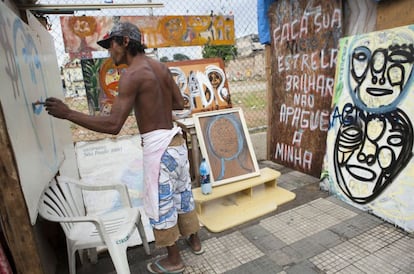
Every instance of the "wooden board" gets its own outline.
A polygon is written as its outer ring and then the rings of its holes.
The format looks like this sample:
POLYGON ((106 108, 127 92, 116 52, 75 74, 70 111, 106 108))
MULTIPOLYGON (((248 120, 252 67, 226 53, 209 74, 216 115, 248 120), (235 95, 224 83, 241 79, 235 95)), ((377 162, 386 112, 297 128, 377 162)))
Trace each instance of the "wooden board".
POLYGON ((272 51, 272 98, 270 102, 272 110, 269 116, 270 145, 270 159, 280 164, 314 176, 319 177, 325 150, 325 143, 331 109, 338 41, 342 34, 342 22, 341 1, 310 0, 281 0, 273 3, 270 9, 271 32, 273 36, 271 47, 272 51))
POLYGON ((414 24, 414 0, 400 0, 398 1, 383 1, 379 3, 378 2, 377 13, 376 30, 381 30, 393 28, 401 26, 409 25, 414 24))

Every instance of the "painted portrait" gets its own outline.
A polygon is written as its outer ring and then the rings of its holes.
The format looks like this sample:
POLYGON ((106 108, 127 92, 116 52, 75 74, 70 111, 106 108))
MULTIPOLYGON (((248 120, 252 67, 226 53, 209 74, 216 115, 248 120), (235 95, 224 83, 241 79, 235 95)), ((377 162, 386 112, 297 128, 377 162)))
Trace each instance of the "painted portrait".
POLYGON ((414 34, 414 26, 398 28, 341 39, 333 104, 334 106, 330 121, 330 128, 328 133, 325 175, 329 174, 329 186, 330 190, 347 201, 364 209, 376 212, 381 217, 389 219, 410 230, 414 230, 414 205, 413 201, 414 187, 412 178, 413 160, 412 156, 413 144, 413 128, 412 121, 414 117, 413 104, 410 98, 413 94, 414 34))

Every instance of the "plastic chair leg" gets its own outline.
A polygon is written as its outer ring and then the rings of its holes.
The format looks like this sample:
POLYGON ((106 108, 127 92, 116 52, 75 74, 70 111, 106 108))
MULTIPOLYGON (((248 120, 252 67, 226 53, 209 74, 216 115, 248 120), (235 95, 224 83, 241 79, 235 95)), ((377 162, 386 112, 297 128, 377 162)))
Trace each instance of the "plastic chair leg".
POLYGON ((106 246, 108 247, 108 251, 110 255, 115 268, 117 274, 130 274, 129 261, 128 263, 126 248, 127 250, 127 245, 128 244, 125 243, 121 244, 113 244, 106 246))
POLYGON ((95 247, 93 248, 89 248, 88 251, 88 255, 89 259, 92 264, 97 264, 98 260, 97 253, 97 248, 95 247))
POLYGON ((137 220, 136 225, 137 228, 142 241, 142 242, 146 255, 150 255, 151 253, 149 245, 147 239, 145 230, 142 221, 141 216, 140 214, 137 220))
POLYGON ((68 262, 69 270, 69 274, 76 274, 76 255, 75 257, 76 250, 72 250, 72 249, 68 244, 67 246, 68 262))

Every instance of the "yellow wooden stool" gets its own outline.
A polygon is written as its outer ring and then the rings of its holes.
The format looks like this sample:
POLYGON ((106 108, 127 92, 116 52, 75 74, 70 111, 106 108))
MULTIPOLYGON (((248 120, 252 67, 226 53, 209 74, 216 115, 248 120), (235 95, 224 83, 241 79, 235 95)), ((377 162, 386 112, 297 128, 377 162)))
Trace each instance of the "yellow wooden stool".
POLYGON ((278 171, 268 168, 262 168, 259 176, 219 186, 214 187, 211 194, 205 195, 201 193, 201 188, 194 188, 193 193, 196 205, 196 208, 200 222, 208 229, 213 232, 220 232, 227 229, 264 215, 276 210, 278 206, 294 199, 296 195, 292 192, 277 186, 276 179, 281 175, 278 171))

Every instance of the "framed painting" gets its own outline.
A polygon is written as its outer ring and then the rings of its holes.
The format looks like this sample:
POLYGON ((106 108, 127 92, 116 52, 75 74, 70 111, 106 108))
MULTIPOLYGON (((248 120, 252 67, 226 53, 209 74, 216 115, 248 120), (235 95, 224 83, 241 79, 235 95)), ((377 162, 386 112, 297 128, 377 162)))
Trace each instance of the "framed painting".
POLYGON ((193 114, 197 137, 199 141, 200 149, 210 168, 210 178, 213 186, 216 186, 241 180, 260 175, 259 168, 247 128, 243 113, 241 108, 231 108, 193 114))
POLYGON ((173 77, 183 96, 185 103, 185 111, 175 114, 180 118, 184 118, 191 115, 192 113, 229 108, 232 106, 227 78, 224 68, 224 61, 220 58, 205 58, 207 59, 182 61, 176 62, 169 62, 165 63, 170 70, 173 77))

